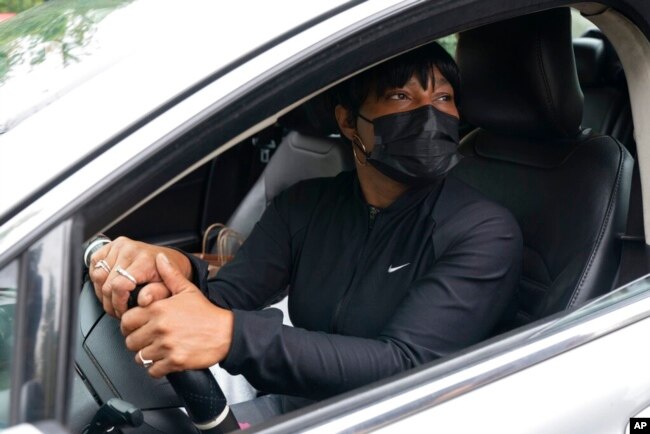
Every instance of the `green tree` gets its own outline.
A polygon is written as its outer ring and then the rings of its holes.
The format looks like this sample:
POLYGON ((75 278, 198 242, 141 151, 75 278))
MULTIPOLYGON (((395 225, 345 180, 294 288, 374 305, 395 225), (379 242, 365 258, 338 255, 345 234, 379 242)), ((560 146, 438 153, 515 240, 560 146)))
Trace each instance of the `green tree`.
POLYGON ((0 0, 0 13, 18 13, 43 3, 43 0, 0 0))
POLYGON ((457 34, 452 34, 445 37, 438 39, 437 41, 451 56, 455 58, 458 36, 457 38, 457 34))
POLYGON ((46 2, 35 0, 0 0, 0 8, 4 3, 21 5, 30 3, 39 5, 18 14, 11 19, 0 23, 0 85, 6 80, 12 66, 26 62, 32 65, 44 62, 46 55, 52 55, 53 45, 57 45, 55 50, 62 56, 62 61, 66 64, 77 60, 73 53, 74 49, 85 45, 89 42, 97 24, 107 15, 115 9, 128 3, 133 0, 65 0, 46 2))

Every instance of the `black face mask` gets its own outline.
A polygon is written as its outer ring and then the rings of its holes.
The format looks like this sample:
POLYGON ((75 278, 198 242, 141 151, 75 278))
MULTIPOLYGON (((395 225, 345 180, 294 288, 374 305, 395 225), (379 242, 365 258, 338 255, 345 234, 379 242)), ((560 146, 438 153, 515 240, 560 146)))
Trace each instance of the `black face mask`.
POLYGON ((410 111, 396 113, 378 117, 371 121, 359 114, 359 117, 374 125, 374 148, 372 152, 368 152, 355 141, 352 142, 364 153, 368 162, 388 177, 405 184, 423 184, 443 177, 460 161, 461 156, 457 151, 459 140, 459 119, 436 109, 431 104, 410 111))

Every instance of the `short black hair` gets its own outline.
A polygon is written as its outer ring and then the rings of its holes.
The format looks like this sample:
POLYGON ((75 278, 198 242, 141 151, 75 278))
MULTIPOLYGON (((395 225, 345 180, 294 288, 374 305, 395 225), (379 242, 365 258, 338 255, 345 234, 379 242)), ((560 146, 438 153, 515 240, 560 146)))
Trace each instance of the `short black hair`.
POLYGON ((380 64, 349 79, 337 86, 335 90, 335 96, 336 102, 348 110, 349 114, 348 123, 355 125, 360 108, 363 103, 370 94, 382 95, 386 90, 403 86, 411 77, 416 76, 423 88, 427 88, 429 79, 432 78, 432 72, 434 65, 438 68, 443 76, 448 80, 454 90, 454 95, 457 105, 460 101, 460 74, 457 64, 448 52, 438 44, 434 42, 405 53, 380 64))

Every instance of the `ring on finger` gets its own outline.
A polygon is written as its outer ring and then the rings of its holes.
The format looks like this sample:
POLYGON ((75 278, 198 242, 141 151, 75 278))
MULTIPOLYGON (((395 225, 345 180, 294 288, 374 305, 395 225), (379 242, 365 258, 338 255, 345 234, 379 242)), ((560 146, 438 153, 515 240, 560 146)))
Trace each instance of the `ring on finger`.
POLYGON ((102 259, 96 263, 94 267, 95 269, 100 268, 107 272, 108 273, 110 273, 111 269, 111 268, 108 264, 104 259, 102 259))
POLYGON ((118 265, 115 269, 116 272, 120 275, 126 278, 131 281, 134 285, 137 285, 137 282, 134 276, 120 266, 118 265))
POLYGON ((149 368, 154 365, 154 361, 150 359, 145 359, 142 354, 142 350, 143 349, 139 350, 138 354, 142 362, 144 368, 148 369, 149 368))

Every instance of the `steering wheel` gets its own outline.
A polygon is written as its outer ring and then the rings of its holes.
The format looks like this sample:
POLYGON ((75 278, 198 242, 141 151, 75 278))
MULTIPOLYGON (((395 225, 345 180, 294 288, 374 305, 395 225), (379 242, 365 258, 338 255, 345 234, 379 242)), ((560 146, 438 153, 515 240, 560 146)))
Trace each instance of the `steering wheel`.
MULTIPOLYGON (((196 427, 203 433, 213 434, 230 432, 240 428, 233 414, 230 410, 223 392, 208 368, 203 370, 191 370, 167 374, 167 379, 176 393, 183 402, 190 418, 196 427)), ((139 285, 130 293, 128 304, 129 309, 136 306, 138 294, 144 285, 139 285)))
MULTIPOLYGON (((193 424, 200 432, 208 434, 218 434, 230 432, 239 429, 239 425, 234 415, 230 410, 225 395, 209 369, 201 369, 170 373, 166 377, 172 387, 183 403, 193 424)), ((144 285, 139 285, 130 293, 128 304, 129 309, 136 306, 138 294, 144 285)))

